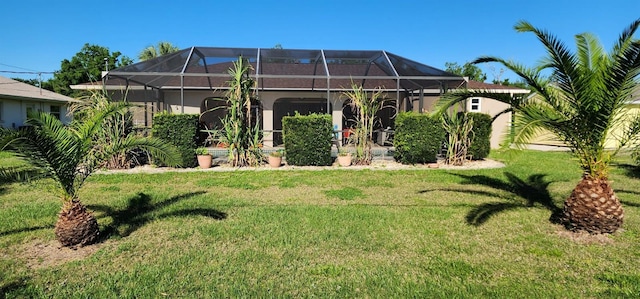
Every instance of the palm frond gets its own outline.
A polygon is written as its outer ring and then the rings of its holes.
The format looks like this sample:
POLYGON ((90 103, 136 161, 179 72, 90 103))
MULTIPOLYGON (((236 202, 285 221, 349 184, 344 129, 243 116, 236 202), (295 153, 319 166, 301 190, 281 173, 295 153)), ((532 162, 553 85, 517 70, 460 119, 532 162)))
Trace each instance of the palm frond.
POLYGON ((102 149, 100 154, 95 161, 87 162, 95 167, 99 164, 99 162, 108 159, 119 152, 136 149, 142 150, 150 154, 153 158, 158 160, 164 164, 175 167, 178 166, 181 161, 180 154, 176 147, 161 140, 156 138, 150 137, 141 138, 133 135, 130 135, 123 139, 116 140, 114 143, 110 144, 102 149))
POLYGON ((474 64, 485 63, 493 62, 501 64, 514 73, 523 79, 524 82, 533 89, 533 91, 537 93, 546 97, 548 92, 547 87, 549 84, 549 79, 543 78, 539 70, 535 68, 528 68, 521 64, 511 61, 502 59, 497 57, 489 56, 481 56, 473 61, 474 64))
POLYGON ((520 32, 530 32, 535 34, 538 39, 545 47, 548 53, 547 60, 552 70, 552 76, 557 85, 570 97, 571 95, 575 94, 575 81, 579 76, 579 72, 576 68, 576 57, 571 52, 559 39, 548 32, 537 28, 525 21, 519 21, 514 28, 520 32))
POLYGON ((32 180, 39 179, 45 177, 45 174, 37 169, 26 169, 22 167, 11 167, 9 168, 0 168, 0 182, 5 183, 24 182, 28 182, 32 180))
MULTIPOLYGON (((441 96, 439 100, 435 103, 432 114, 438 116, 442 115, 447 112, 450 108, 462 103, 466 100, 473 97, 479 97, 490 98, 503 103, 510 105, 509 111, 513 107, 518 107, 524 104, 524 99, 518 96, 513 96, 507 93, 494 93, 489 90, 479 90, 461 89, 448 92, 441 96)), ((505 112, 499 112, 502 114, 505 112)))
MULTIPOLYGON (((584 33, 576 35, 576 54, 572 53, 561 41, 546 31, 539 29, 524 21, 517 23, 515 27, 516 31, 533 33, 546 48, 547 54, 535 68, 527 68, 515 63, 494 57, 480 57, 473 63, 494 62, 500 63, 520 76, 537 94, 532 102, 519 108, 513 107, 516 112, 516 119, 514 124, 516 143, 521 144, 531 140, 541 129, 550 132, 569 145, 587 173, 594 177, 604 176, 611 158, 604 148, 611 139, 617 141, 619 146, 635 141, 640 125, 636 129, 634 122, 623 116, 631 94, 638 85, 637 79, 640 75, 640 41, 632 37, 640 25, 640 19, 632 23, 622 34, 611 52, 608 55, 594 34, 584 33), (545 77, 541 74, 550 69, 551 74, 545 77), (626 132, 621 135, 614 132, 626 132)), ((619 148, 612 153, 618 153, 619 148)))

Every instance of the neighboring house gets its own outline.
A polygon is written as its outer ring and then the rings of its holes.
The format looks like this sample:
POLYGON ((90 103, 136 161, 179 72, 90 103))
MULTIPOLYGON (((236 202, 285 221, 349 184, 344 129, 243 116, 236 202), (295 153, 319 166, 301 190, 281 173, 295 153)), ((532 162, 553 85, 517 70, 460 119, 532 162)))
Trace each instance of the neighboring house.
POLYGON ((70 123, 71 117, 67 115, 67 109, 69 104, 78 101, 69 97, 8 78, 0 76, 0 126, 7 128, 18 128, 25 125, 28 113, 42 111, 50 113, 63 121, 63 123, 70 123))
MULTIPOLYGON (((263 142, 265 146, 282 144, 282 117, 295 114, 328 113, 332 115, 334 130, 345 131, 353 125, 352 114, 342 94, 351 88, 352 82, 369 90, 379 87, 385 91, 388 107, 379 113, 380 123, 377 129, 394 128, 393 119, 398 111, 430 111, 440 95, 448 90, 466 87, 468 82, 465 78, 408 59, 385 51, 315 50, 193 47, 110 71, 104 73, 104 86, 117 99, 125 98, 141 107, 134 114, 135 124, 149 127, 154 113, 161 111, 202 114, 201 120, 208 128, 219 127, 219 119, 224 116, 224 109, 211 109, 224 104, 218 99, 224 96, 229 78, 228 70, 240 56, 248 60, 253 69, 251 75, 256 81, 257 98, 253 105, 256 119, 266 133, 263 142)), ((479 102, 468 109, 494 115, 500 111, 496 104, 486 99, 470 99, 479 102)), ((70 86, 74 89, 90 89, 103 88, 103 82, 70 86)), ((481 86, 506 92, 518 93, 522 90, 505 89, 498 85, 481 86)), ((494 129, 498 134, 503 132, 502 128, 494 129)), ((499 124, 504 125, 503 119, 499 119, 499 124)))

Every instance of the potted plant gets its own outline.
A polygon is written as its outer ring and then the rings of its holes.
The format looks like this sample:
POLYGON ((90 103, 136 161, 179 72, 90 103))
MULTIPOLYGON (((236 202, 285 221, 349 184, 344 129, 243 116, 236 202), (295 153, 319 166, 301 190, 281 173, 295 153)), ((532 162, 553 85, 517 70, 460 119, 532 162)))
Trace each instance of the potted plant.
POLYGON ((203 169, 211 168, 213 159, 207 148, 203 147, 199 147, 196 149, 196 153, 199 167, 203 169))
POLYGON ((268 158, 268 162, 270 166, 276 168, 281 166, 282 160, 283 155, 284 157, 284 153, 282 150, 278 150, 276 151, 270 152, 268 158))
POLYGON ((338 158, 337 156, 338 164, 341 166, 350 166, 352 161, 351 153, 346 150, 347 149, 341 148, 340 148, 338 152, 338 158))

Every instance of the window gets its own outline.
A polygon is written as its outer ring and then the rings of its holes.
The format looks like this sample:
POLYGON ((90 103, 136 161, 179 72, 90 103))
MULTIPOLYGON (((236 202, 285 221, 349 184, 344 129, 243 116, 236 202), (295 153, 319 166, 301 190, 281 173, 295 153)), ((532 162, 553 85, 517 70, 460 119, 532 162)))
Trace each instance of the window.
POLYGON ((481 107, 480 103, 480 99, 478 98, 473 98, 471 99, 470 110, 472 112, 479 112, 481 111, 480 107, 481 107))
POLYGON ((26 118, 30 118, 28 117, 34 112, 35 108, 35 106, 33 105, 27 105, 26 108, 26 118))
POLYGON ((54 105, 50 106, 50 114, 57 118, 58 119, 60 119, 60 106, 52 106, 54 105))
POLYGON ((0 101, 0 123, 3 123, 3 114, 4 110, 3 103, 4 102, 0 101))

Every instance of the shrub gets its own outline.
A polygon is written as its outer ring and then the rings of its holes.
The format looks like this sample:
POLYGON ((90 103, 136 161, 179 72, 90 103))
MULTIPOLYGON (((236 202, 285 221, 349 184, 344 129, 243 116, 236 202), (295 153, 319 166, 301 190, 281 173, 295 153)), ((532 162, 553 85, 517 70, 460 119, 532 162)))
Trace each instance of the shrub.
POLYGON ((168 142, 176 146, 181 154, 181 161, 180 165, 183 167, 195 167, 197 162, 195 153, 198 123, 198 119, 199 115, 195 114, 178 114, 160 113, 155 115, 153 120, 152 135, 168 142))
POLYGON ((447 149, 445 157, 445 163, 460 166, 462 166, 469 157, 468 152, 472 138, 473 120, 466 112, 454 112, 447 112, 442 114, 441 118, 444 129, 446 133, 446 142, 445 142, 447 149))
POLYGON ((273 151, 269 153, 269 157, 270 156, 278 158, 280 157, 280 158, 284 156, 284 151, 282 150, 275 150, 277 151, 273 151))
POLYGON ((205 147, 197 147, 195 151, 196 155, 208 155, 210 154, 207 148, 205 147))
POLYGON ((394 146, 396 150, 394 156, 397 161, 404 164, 429 163, 436 162, 438 152, 444 142, 445 134, 441 121, 426 114, 421 114, 414 112, 404 112, 397 115, 395 122, 395 127, 394 146))
POLYGON ((351 89, 342 93, 342 97, 347 98, 347 103, 356 117, 354 120, 356 124, 355 131, 352 139, 356 147, 356 156, 354 162, 357 165, 370 165, 373 157, 372 145, 373 143, 373 134, 374 128, 379 119, 377 115, 379 111, 385 108, 385 100, 383 96, 382 88, 377 87, 369 94, 362 85, 358 85, 352 82, 351 89))
POLYGON ((482 113, 468 113, 467 116, 473 119, 473 127, 471 136, 471 144, 468 150, 468 155, 470 155, 473 160, 480 160, 486 158, 489 154, 491 146, 490 141, 492 130, 492 119, 490 115, 482 113))
POLYGON ((287 164, 291 165, 306 166, 326 166, 332 164, 331 152, 332 138, 333 132, 331 116, 326 114, 312 114, 305 116, 298 115, 292 116, 285 116, 282 121, 283 123, 283 137, 285 148, 287 155, 287 164))

